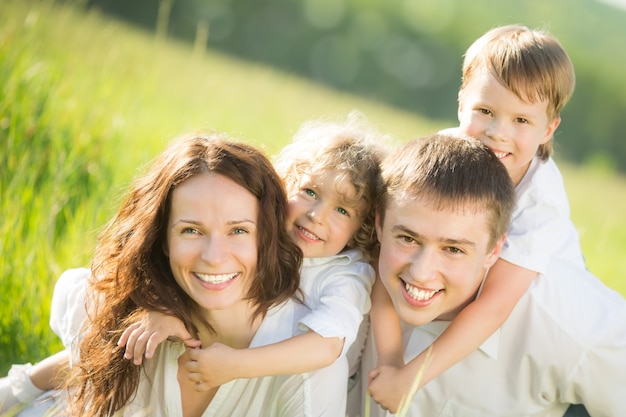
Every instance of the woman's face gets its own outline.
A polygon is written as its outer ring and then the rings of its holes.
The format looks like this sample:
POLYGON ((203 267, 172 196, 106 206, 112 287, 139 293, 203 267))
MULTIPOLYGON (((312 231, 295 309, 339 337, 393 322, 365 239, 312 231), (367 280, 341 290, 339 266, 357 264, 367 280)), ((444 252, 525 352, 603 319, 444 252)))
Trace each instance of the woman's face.
POLYGON ((258 205, 257 200, 253 194, 223 175, 212 173, 203 173, 195 176, 183 182, 174 189, 172 197, 172 204, 167 233, 167 248, 171 268, 178 285, 202 308, 208 310, 223 310, 247 304, 244 299, 256 274, 257 259, 258 205))

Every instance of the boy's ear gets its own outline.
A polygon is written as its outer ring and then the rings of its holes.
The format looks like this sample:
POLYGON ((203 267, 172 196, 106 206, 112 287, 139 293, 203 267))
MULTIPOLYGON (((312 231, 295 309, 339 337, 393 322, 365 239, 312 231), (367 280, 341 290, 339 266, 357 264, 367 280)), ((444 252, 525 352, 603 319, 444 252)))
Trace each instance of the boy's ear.
POLYGON ((545 135, 541 143, 541 144, 545 144, 547 142, 552 138, 554 133, 560 124, 561 120, 561 116, 557 116, 550 122, 546 130, 545 135))
POLYGON ((507 235, 505 234, 499 238, 491 252, 488 255, 484 265, 485 269, 489 269, 496 262, 500 256, 507 235))

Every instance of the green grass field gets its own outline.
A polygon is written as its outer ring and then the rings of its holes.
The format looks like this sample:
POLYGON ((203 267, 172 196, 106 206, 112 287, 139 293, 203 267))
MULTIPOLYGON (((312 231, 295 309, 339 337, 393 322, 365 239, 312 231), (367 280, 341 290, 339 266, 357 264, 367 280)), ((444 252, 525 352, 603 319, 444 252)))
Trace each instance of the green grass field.
MULTIPOLYGON (((94 13, 83 14, 48 1, 38 2, 7 0, 0 3, 0 171, 0 209, 4 217, 0 225, 0 375, 6 374, 10 363, 39 360, 60 348, 60 343, 48 328, 50 298, 56 277, 66 268, 88 265, 98 229, 113 213, 129 181, 173 137, 188 130, 207 129, 223 131, 264 148, 269 155, 281 147, 304 120, 329 115, 344 115, 354 108, 363 112, 376 126, 401 141, 446 127, 455 121, 434 121, 372 101, 338 92, 261 65, 241 61, 209 51, 199 56, 189 46, 168 41, 157 41, 153 36, 94 13)), ((571 200, 573 220, 578 227, 589 268, 610 286, 626 296, 626 259, 620 256, 626 246, 626 221, 620 213, 626 212, 626 180, 612 173, 574 167, 561 162, 571 200)))

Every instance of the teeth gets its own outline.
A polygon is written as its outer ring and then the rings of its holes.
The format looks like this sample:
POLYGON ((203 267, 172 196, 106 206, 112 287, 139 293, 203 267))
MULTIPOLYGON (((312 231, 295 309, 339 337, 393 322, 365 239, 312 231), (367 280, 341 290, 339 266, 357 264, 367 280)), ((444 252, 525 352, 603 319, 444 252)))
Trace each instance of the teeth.
POLYGON ((498 158, 502 158, 508 155, 508 153, 506 152, 497 152, 499 153, 494 152, 495 156, 498 158))
POLYGON ((214 275, 202 274, 196 273, 196 275, 201 281, 214 284, 217 284, 229 281, 230 280, 237 276, 237 273, 224 274, 214 275))
POLYGON ((309 232, 303 228, 299 226, 297 226, 297 227, 302 234, 306 237, 310 239, 317 240, 321 240, 319 237, 309 232))
POLYGON ((410 296, 415 299, 419 301, 422 301, 427 300, 433 297, 438 291, 427 291, 421 290, 408 284, 409 283, 405 283, 405 288, 410 296))

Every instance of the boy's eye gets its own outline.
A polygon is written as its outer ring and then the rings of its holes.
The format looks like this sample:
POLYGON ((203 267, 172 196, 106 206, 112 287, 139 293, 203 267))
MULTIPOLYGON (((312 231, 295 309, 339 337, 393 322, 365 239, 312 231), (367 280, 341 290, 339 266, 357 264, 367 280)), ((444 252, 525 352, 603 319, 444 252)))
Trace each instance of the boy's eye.
POLYGON ((492 113, 491 111, 487 109, 482 108, 478 110, 480 111, 478 112, 482 112, 480 113, 487 115, 491 115, 492 113))
POLYGON ((523 124, 527 124, 530 122, 527 119, 523 118, 518 118, 515 120, 519 123, 523 124))

